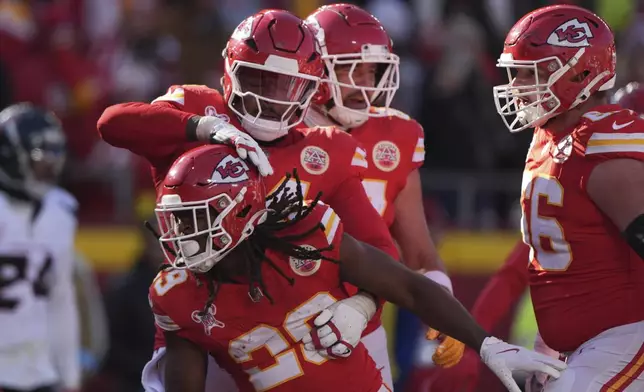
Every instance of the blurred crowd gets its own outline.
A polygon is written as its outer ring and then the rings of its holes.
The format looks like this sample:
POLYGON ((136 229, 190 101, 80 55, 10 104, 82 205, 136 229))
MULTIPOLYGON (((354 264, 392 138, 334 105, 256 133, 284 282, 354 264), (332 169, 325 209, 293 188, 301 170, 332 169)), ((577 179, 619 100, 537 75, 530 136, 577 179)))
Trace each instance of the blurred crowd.
MULTIPOLYGON (((303 17, 325 2, 318 0, 0 0, 0 108, 19 101, 30 101, 51 109, 62 119, 69 140, 70 156, 62 183, 80 200, 80 224, 128 223, 139 219, 134 200, 152 189, 147 164, 127 152, 109 146, 100 140, 96 131, 96 122, 105 106, 124 101, 149 101, 162 94, 171 84, 203 84, 218 88, 223 66, 221 52, 230 33, 242 19, 262 8, 286 8, 303 17)), ((518 135, 508 133, 496 112, 492 98, 492 86, 505 82, 505 76, 494 67, 505 35, 515 20, 534 8, 563 1, 527 0, 368 0, 351 2, 364 7, 381 20, 394 40, 394 48, 401 57, 401 86, 393 106, 410 114, 425 127, 427 155, 425 168, 453 173, 487 173, 520 170, 531 135, 528 131, 518 135)), ((147 244, 131 274, 108 294, 106 300, 112 344, 104 367, 119 384, 113 391, 140 391, 140 369, 151 355, 153 324, 151 313, 139 311, 148 307, 146 297, 147 289, 160 260, 157 243, 147 244), (139 303, 123 298, 140 298, 139 303)), ((581 0, 564 2, 578 4, 594 10, 607 20, 617 34, 618 70, 618 88, 631 81, 644 82, 644 0, 581 0)), ((506 211, 514 200, 504 200, 506 211)))
MULTIPOLYGON (((149 187, 147 167, 128 153, 113 148, 100 141, 94 128, 98 116, 107 105, 125 101, 148 101, 161 94, 172 84, 204 84, 218 88, 223 65, 221 52, 228 35, 243 18, 262 8, 287 8, 302 17, 325 2, 315 0, 0 0, 0 74, 3 108, 8 102, 28 100, 52 109, 62 118, 69 137, 72 158, 66 172, 66 185, 81 201, 81 222, 127 222, 132 215, 134 195, 149 187)), ((494 172, 511 170, 521 166, 530 134, 511 135, 503 127, 491 100, 491 87, 506 78, 494 66, 505 35, 517 17, 539 6, 563 1, 529 0, 451 0, 368 0, 355 2, 381 19, 394 41, 396 51, 401 57, 401 85, 394 106, 417 118, 426 130, 427 168, 465 172, 494 172)), ((627 81, 644 81, 644 4, 637 0, 569 1, 595 10, 609 22, 618 35, 619 87, 627 81)))

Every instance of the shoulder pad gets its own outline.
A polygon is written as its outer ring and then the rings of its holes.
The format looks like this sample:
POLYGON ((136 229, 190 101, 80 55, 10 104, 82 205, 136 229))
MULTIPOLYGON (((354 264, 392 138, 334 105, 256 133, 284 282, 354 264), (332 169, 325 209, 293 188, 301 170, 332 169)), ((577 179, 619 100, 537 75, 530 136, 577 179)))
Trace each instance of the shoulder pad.
MULTIPOLYGON (((329 206, 320 201, 318 202, 309 215, 308 215, 301 221, 301 225, 304 229, 300 228, 300 222, 296 225, 293 226, 293 232, 298 233, 304 230, 310 229, 312 227, 317 223, 322 224, 327 242, 328 245, 332 245, 337 233, 340 223, 340 219, 333 209, 329 206)), ((292 213, 288 217, 290 221, 296 217, 296 213, 292 213)), ((304 202, 304 206, 310 206, 311 200, 304 202)), ((292 230, 288 230, 289 235, 292 230)))
POLYGON ((589 124, 585 132, 587 139, 585 155, 588 156, 596 155, 601 156, 630 157, 640 159, 644 158, 644 120, 631 111, 626 110, 606 117, 601 122, 594 124, 589 124))
POLYGON ((44 203, 52 203, 52 205, 57 205, 71 214, 76 215, 78 208, 78 202, 75 197, 65 190, 59 187, 55 187, 46 194, 44 198, 44 203))
POLYGON ((160 102, 160 101, 167 102, 173 102, 183 106, 185 103, 185 91, 183 86, 174 85, 169 87, 165 94, 154 99, 151 103, 160 102))
MULTIPOLYGON (((204 85, 174 85, 169 87, 165 94, 153 100, 152 103, 159 102, 171 102, 181 106, 186 106, 186 96, 190 95, 194 97, 203 96, 208 96, 210 99, 215 98, 217 104, 223 103, 223 98, 218 90, 210 88, 204 85)), ((194 101, 194 98, 190 99, 194 101)))
POLYGON ((391 108, 377 107, 371 107, 370 112, 378 114, 384 116, 388 116, 397 117, 406 120, 411 120, 411 117, 405 113, 399 110, 391 108))

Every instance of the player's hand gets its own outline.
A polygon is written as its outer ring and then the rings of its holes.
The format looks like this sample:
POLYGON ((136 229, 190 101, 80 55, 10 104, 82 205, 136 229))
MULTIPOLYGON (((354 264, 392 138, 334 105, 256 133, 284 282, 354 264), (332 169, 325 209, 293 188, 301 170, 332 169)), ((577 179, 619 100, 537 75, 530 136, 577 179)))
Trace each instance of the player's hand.
POLYGON ((521 391, 512 376, 512 372, 517 371, 523 371, 529 373, 533 373, 537 372, 544 373, 556 379, 560 377, 561 372, 568 366, 563 362, 545 355, 517 346, 506 343, 494 337, 487 337, 482 344, 480 351, 481 360, 494 372, 508 390, 512 392, 519 392, 521 391))
POLYGON ((461 342, 453 338, 446 335, 443 335, 438 331, 434 329, 429 329, 426 335, 427 340, 432 340, 441 339, 441 343, 437 348, 432 358, 433 362, 438 366, 445 368, 450 368, 458 364, 463 356, 465 345, 461 342))
MULTIPOLYGON (((546 374, 537 372, 529 376, 526 380, 525 388, 526 392, 538 392, 542 390, 548 379, 548 375, 546 374)), ((557 351, 550 348, 543 340, 543 339, 538 331, 535 337, 534 347, 534 351, 548 356, 552 358, 560 358, 560 353, 557 351)))
POLYGON ((249 135, 239 130, 227 121, 215 116, 204 116, 199 119, 196 131, 197 137, 201 140, 206 140, 214 144, 226 144, 234 147, 240 158, 250 160, 253 165, 255 165, 262 176, 268 176, 273 174, 273 169, 265 153, 254 139, 249 135))
POLYGON ((315 351, 328 358, 345 358, 351 355, 353 349, 357 345, 368 322, 375 313, 377 306, 372 297, 364 293, 359 293, 351 297, 337 302, 321 312, 314 321, 315 328, 301 340, 306 350, 315 351))

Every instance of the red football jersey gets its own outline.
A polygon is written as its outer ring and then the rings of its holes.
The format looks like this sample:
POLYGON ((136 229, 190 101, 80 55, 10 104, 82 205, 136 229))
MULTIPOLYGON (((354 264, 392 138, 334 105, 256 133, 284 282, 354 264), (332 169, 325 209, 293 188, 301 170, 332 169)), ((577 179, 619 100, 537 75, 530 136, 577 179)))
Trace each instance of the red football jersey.
MULTIPOLYGON (((233 376, 241 392, 252 391, 356 391, 365 392, 381 390, 382 382, 380 372, 362 344, 358 344, 351 357, 340 360, 328 360, 316 353, 306 351, 300 341, 311 330, 310 323, 317 314, 336 301, 348 297, 340 285, 338 264, 321 260, 301 260, 268 250, 267 255, 288 277, 295 279, 293 286, 266 263, 262 267, 262 276, 268 291, 274 301, 273 305, 266 297, 255 303, 248 297, 248 284, 222 284, 214 302, 205 316, 200 315, 208 297, 206 285, 198 284, 194 275, 184 270, 170 270, 159 273, 150 288, 150 300, 157 325, 164 330, 177 332, 180 336, 197 344, 214 356, 218 364, 233 376)), ((302 233, 321 221, 326 229, 317 231, 296 244, 319 248, 333 245, 334 249, 325 256, 339 260, 339 249, 343 233, 342 223, 330 207, 319 204, 308 217, 288 230, 283 235, 302 233)))
POLYGON ((632 112, 615 105, 605 105, 585 114, 572 133, 554 135, 543 129, 536 129, 527 157, 522 186, 522 206, 523 210, 522 229, 524 241, 531 246, 529 273, 532 299, 540 332, 547 345, 560 352, 573 351, 586 341, 605 330, 618 326, 644 320, 644 262, 630 247, 622 237, 619 230, 597 207, 586 192, 587 181, 594 167, 609 159, 626 158, 644 161, 644 121, 632 112))
MULTIPOLYGON (((352 137, 344 132, 333 127, 321 127, 307 128, 303 126, 290 130, 289 134, 277 143, 264 148, 274 169, 275 174, 265 179, 267 189, 270 193, 280 185, 286 173, 297 169, 305 198, 312 199, 321 191, 323 201, 331 206, 345 222, 346 231, 354 237, 381 249, 398 260, 398 254, 388 229, 378 218, 377 212, 373 209, 360 181, 367 166, 366 153, 352 137)), ((219 91, 203 86, 184 85, 171 87, 165 95, 153 101, 158 104, 166 104, 186 112, 201 115, 219 116, 240 129, 242 129, 234 114, 230 111, 219 91)), ((174 148, 178 150, 170 155, 172 159, 165 156, 153 165, 156 169, 155 175, 157 184, 161 182, 171 164, 180 154, 193 147, 192 143, 188 144, 174 148)), ((295 180, 291 180, 288 185, 294 189, 295 180)))
POLYGON ((389 228, 395 219, 393 204, 399 194, 405 186, 409 174, 423 165, 425 156, 424 137, 424 131, 420 124, 402 112, 392 109, 371 108, 374 110, 388 110, 389 116, 371 118, 360 127, 350 130, 350 134, 355 137, 367 153, 369 165, 364 174, 363 184, 373 206, 383 218, 389 228))
MULTIPOLYGON (((265 148, 276 174, 265 179, 268 191, 275 190, 287 173, 297 169, 305 198, 312 199, 322 191, 322 201, 331 206, 344 221, 345 230, 355 238, 375 246, 398 259, 397 251, 386 226, 370 203, 361 182, 364 171, 367 167, 366 154, 353 137, 333 127, 303 128, 292 129, 286 137, 278 143, 265 148)), ((170 87, 166 94, 154 100, 152 105, 134 103, 120 105, 115 111, 131 111, 131 116, 108 115, 108 120, 99 121, 99 129, 106 140, 111 144, 128 149, 150 161, 155 185, 159 185, 172 164, 182 153, 203 143, 186 141, 185 122, 191 114, 217 116, 242 129, 235 115, 231 113, 222 95, 216 90, 204 86, 183 85, 170 87), (179 132, 162 123, 148 123, 151 109, 170 111, 180 110, 184 118, 175 119, 177 113, 169 113, 168 119, 179 132), (118 116, 125 119, 117 121, 118 116)), ((163 335, 157 330, 155 348, 165 346, 163 335)), ((373 317, 369 331, 380 325, 379 318, 373 317)), ((291 180, 288 185, 292 190, 295 186, 295 181, 291 180)))
MULTIPOLYGON (((393 203, 406 184, 408 175, 423 164, 425 155, 424 140, 424 134, 422 126, 405 114, 395 109, 371 108, 375 111, 387 110, 388 116, 371 118, 359 127, 349 130, 349 134, 355 138, 365 150, 369 164, 364 173, 362 184, 373 206, 383 219, 388 228, 395 220, 395 210, 393 203)), ((381 326, 381 306, 362 334, 367 335, 381 326)), ((306 120, 308 125, 313 125, 317 122, 327 124, 331 121, 316 112, 310 112, 306 120)), ((349 286, 350 293, 356 292, 357 288, 349 286)))

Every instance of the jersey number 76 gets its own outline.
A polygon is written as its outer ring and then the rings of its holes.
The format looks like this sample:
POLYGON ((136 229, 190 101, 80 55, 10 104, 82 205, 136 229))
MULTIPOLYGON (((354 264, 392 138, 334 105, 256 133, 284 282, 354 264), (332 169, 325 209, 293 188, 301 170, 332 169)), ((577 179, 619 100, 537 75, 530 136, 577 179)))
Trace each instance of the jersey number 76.
POLYGON ((566 271, 573 259, 570 245, 566 240, 562 225, 555 218, 542 215, 539 210, 541 200, 550 206, 563 207, 564 199, 564 188, 556 178, 544 175, 532 176, 531 172, 525 172, 522 187, 522 197, 523 211, 521 225, 524 242, 529 245, 531 249, 530 256, 531 262, 536 263, 540 269, 550 271, 566 271), (542 245, 546 242, 550 245, 546 248, 542 245))

